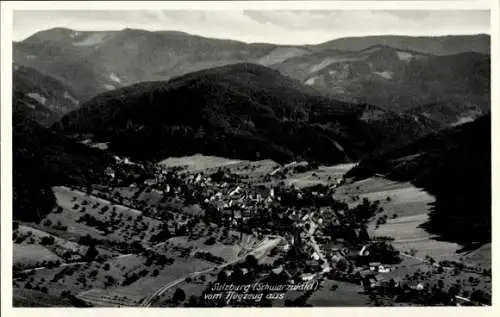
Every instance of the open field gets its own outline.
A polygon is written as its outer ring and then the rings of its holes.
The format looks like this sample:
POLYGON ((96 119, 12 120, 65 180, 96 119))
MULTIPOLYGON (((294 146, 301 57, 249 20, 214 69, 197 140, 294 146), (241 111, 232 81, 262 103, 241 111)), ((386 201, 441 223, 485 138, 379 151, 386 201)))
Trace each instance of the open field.
POLYGON ((195 277, 188 282, 184 281, 169 289, 161 295, 157 302, 152 305, 154 307, 168 306, 168 301, 173 295, 176 289, 178 288, 182 289, 185 293, 187 299, 192 296, 199 297, 201 296, 206 287, 207 283, 211 282, 216 281, 216 275, 209 273, 195 277))
MULTIPOLYGON (((244 178, 243 182, 245 183, 254 184, 261 183, 264 179, 266 175, 268 175, 280 165, 271 160, 263 160, 259 161, 254 161, 256 162, 247 161, 225 167, 231 172, 244 178)), ((207 170, 208 174, 216 171, 216 169, 207 170)))
POLYGON ((49 294, 44 293, 40 291, 15 288, 13 290, 13 307, 69 307, 73 306, 71 302, 67 299, 61 298, 60 294, 55 295, 49 294))
POLYGON ((298 188, 301 188, 313 186, 320 184, 323 185, 335 184, 338 180, 342 179, 343 175, 355 164, 353 162, 348 164, 342 164, 330 166, 319 166, 318 168, 304 172, 298 173, 293 172, 293 168, 287 175, 284 181, 287 186, 291 186, 292 185, 298 188))
MULTIPOLYGON (((384 211, 375 218, 370 225, 369 230, 373 236, 388 236, 394 238, 393 245, 401 251, 409 251, 414 248, 417 252, 417 256, 424 257, 428 255, 438 260, 451 259, 457 258, 456 251, 461 248, 458 244, 454 243, 436 240, 435 237, 419 227, 427 221, 431 204, 435 201, 434 197, 422 190, 409 183, 401 183, 392 181, 378 177, 374 177, 342 186, 339 188, 336 194, 338 198, 357 196, 361 199, 366 198, 372 201, 379 200, 380 204, 384 211), (386 223, 376 226, 376 220, 386 215, 387 217, 386 223)), ((352 199, 348 202, 353 205, 357 204, 352 199)))
POLYGON ((241 160, 235 160, 219 157, 196 154, 196 155, 181 157, 171 157, 164 160, 158 163, 160 165, 168 168, 171 167, 181 167, 190 172, 194 172, 208 169, 213 168, 224 167, 230 165, 236 164, 242 162, 241 160))
POLYGON ((58 205, 63 207, 63 211, 59 213, 52 213, 46 217, 53 223, 59 222, 68 227, 65 234, 66 235, 77 237, 89 234, 94 238, 120 241, 132 241, 140 238, 142 242, 149 241, 150 237, 158 232, 158 228, 162 223, 161 221, 145 216, 138 210, 117 204, 113 204, 107 200, 72 189, 64 187, 55 187, 54 191, 56 195, 58 205), (80 219, 84 214, 89 215, 106 225, 99 228, 87 224, 80 219), (103 233, 103 227, 107 231, 103 233))
POLYGON ((409 257, 404 257, 403 262, 393 268, 390 272, 377 275, 378 279, 387 281, 392 278, 400 282, 405 276, 413 276, 413 282, 411 282, 411 286, 415 286, 420 283, 424 285, 432 285, 437 284, 440 280, 443 284, 443 288, 447 289, 453 285, 460 284, 463 289, 480 289, 485 291, 489 291, 492 281, 491 277, 482 276, 476 273, 462 271, 457 273, 452 270, 445 270, 438 272, 437 268, 424 263, 417 259, 409 257), (414 277, 416 273, 419 277, 414 277))
POLYGON ((155 277, 151 276, 141 279, 137 282, 125 287, 120 287, 119 290, 121 293, 132 294, 142 294, 143 296, 152 293, 163 285, 174 281, 184 277, 194 272, 203 271, 216 265, 214 264, 203 260, 190 258, 189 259, 177 260, 172 264, 159 271, 159 275, 155 277))
POLYGON ((33 227, 26 225, 20 225, 18 229, 19 234, 22 234, 27 235, 34 238, 39 239, 46 237, 50 237, 54 238, 54 244, 66 249, 71 249, 75 250, 79 248, 80 246, 79 244, 72 241, 69 241, 36 228, 33 225, 33 227))
POLYGON ((492 244, 486 244, 477 249, 470 252, 465 252, 463 255, 464 261, 471 264, 476 265, 480 265, 483 267, 487 268, 491 268, 492 266, 492 249, 491 251, 492 244))
POLYGON ((271 160, 250 161, 244 160, 235 160, 219 157, 197 154, 195 155, 177 158, 169 158, 159 163, 159 165, 166 168, 179 167, 185 172, 194 173, 201 172, 209 174, 214 173, 220 168, 223 168, 234 174, 244 177, 246 182, 255 181, 262 181, 262 178, 277 168, 280 165, 271 160))
MULTIPOLYGON (((164 266, 148 263, 145 257, 133 254, 117 256, 102 263, 96 262, 83 263, 72 266, 36 270, 29 274, 27 279, 19 280, 14 287, 22 291, 29 284, 38 288, 46 287, 50 296, 56 296, 62 292, 68 290, 79 298, 97 306, 118 306, 137 305, 144 296, 164 286, 195 273, 217 266, 217 264, 193 257, 195 252, 200 250, 211 253, 215 256, 219 256, 229 262, 238 259, 239 254, 253 247, 269 248, 269 243, 265 241, 258 243, 252 235, 245 235, 240 244, 226 245, 217 242, 213 245, 206 245, 202 242, 207 239, 189 240, 184 237, 172 237, 168 242, 156 245, 153 249, 158 254, 163 254, 172 259, 174 263, 164 266), (135 275, 141 277, 136 280, 131 280, 131 284, 124 284, 125 277, 135 275), (190 250, 188 255, 181 255, 177 250, 186 250, 190 250)), ((207 273, 203 279, 209 278, 207 273)))
POLYGON ((340 281, 326 280, 321 288, 314 292, 311 297, 307 301, 307 303, 315 307, 329 307, 333 306, 338 307, 356 307, 370 305, 368 296, 362 293, 363 291, 363 287, 359 285, 340 281), (333 285, 337 285, 339 287, 335 290, 331 290, 333 285))
POLYGON ((74 294, 75 294, 90 287, 78 280, 80 276, 87 276, 87 272, 89 272, 85 264, 79 264, 71 266, 37 270, 30 274, 25 278, 15 280, 14 285, 14 289, 18 289, 20 291, 27 290, 40 291, 40 288, 46 287, 48 296, 60 296, 63 291, 69 291, 74 294))
POLYGON ((27 267, 33 267, 38 263, 42 261, 63 261, 63 259, 58 256, 48 249, 40 245, 36 245, 14 244, 13 251, 13 265, 15 266, 21 264, 27 267))
MULTIPOLYGON (((58 261, 61 263, 77 261, 83 257, 88 248, 75 242, 57 235, 57 232, 52 232, 44 231, 44 226, 33 224, 30 226, 21 224, 15 231, 17 237, 13 247, 14 256, 13 263, 16 270, 28 269, 42 266, 44 262, 53 262, 58 261)), ((112 253, 103 249, 98 248, 101 254, 107 254, 111 255, 112 253)))
POLYGON ((91 289, 91 290, 78 294, 77 297, 85 301, 90 303, 94 306, 99 307, 114 307, 135 306, 139 304, 140 298, 138 294, 136 296, 132 296, 129 294, 122 294, 116 290, 110 289, 102 290, 104 289, 91 289))

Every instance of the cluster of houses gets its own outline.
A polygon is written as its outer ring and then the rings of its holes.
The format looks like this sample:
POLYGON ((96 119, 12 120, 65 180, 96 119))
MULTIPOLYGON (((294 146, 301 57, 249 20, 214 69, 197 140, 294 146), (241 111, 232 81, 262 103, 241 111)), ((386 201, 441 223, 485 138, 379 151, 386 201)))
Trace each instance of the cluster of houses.
MULTIPOLYGON (((238 182, 228 181, 214 182, 211 177, 201 173, 184 175, 183 183, 202 193, 205 198, 203 202, 216 206, 218 210, 230 217, 234 223, 247 220, 253 213, 268 207, 275 201, 280 201, 280 197, 273 188, 263 187, 251 187, 250 185, 238 182)), ((370 253, 366 246, 359 250, 345 248, 329 250, 327 257, 315 239, 316 235, 320 238, 322 230, 318 230, 323 226, 327 219, 331 218, 332 213, 327 207, 318 209, 300 208, 291 208, 284 213, 292 219, 300 231, 299 236, 302 241, 309 241, 304 247, 314 261, 322 261, 321 272, 303 274, 302 279, 306 281, 312 279, 318 274, 325 274, 337 269, 339 262, 349 262, 353 256, 365 256, 370 253)), ((159 168, 154 179, 149 179, 144 182, 145 185, 162 187, 164 192, 180 191, 176 188, 172 188, 165 182, 168 171, 159 168)), ((360 270, 372 279, 378 274, 390 272, 391 267, 373 261, 360 270)), ((293 163, 284 168, 285 170, 297 165, 293 163)), ((278 272, 284 268, 277 267, 272 270, 278 272)), ((296 237, 292 236, 290 240, 294 245, 296 237)), ((299 200, 301 194, 301 190, 296 190, 299 200)), ((282 247, 286 251, 289 247, 289 243, 282 247)), ((280 172, 284 169, 276 169, 273 174, 280 172)), ((107 173, 112 176, 113 171, 109 169, 107 173)), ((318 195, 325 195, 322 193, 312 193, 318 195)), ((128 164, 125 160, 121 163, 128 164)), ((343 180, 338 180, 339 185, 343 180)))

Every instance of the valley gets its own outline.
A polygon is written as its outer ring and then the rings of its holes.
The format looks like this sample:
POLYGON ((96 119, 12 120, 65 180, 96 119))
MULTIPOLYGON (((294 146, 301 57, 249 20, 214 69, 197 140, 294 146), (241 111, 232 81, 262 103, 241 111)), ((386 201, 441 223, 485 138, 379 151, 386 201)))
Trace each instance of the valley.
MULTIPOLYGON (((452 279, 476 276, 451 267, 444 273, 440 273, 427 262, 430 257, 437 264, 447 260, 488 269, 487 262, 473 262, 463 259, 457 244, 437 241, 418 226, 425 221, 433 197, 409 184, 399 183, 379 178, 370 178, 359 182, 346 181, 343 177, 352 165, 321 166, 306 172, 282 169, 283 176, 268 178, 278 164, 271 162, 236 162, 221 158, 196 155, 182 158, 188 167, 178 166, 174 160, 154 172, 161 178, 164 174, 174 179, 153 180, 127 187, 97 187, 83 188, 53 187, 58 206, 38 224, 18 223, 14 231, 15 243, 14 253, 15 295, 14 302, 24 303, 28 292, 41 293, 49 298, 61 295, 74 303, 104 307, 180 305, 172 300, 174 290, 182 289, 191 302, 201 301, 203 287, 218 280, 217 274, 238 265, 245 267, 249 254, 256 258, 262 271, 253 278, 268 276, 265 267, 275 268, 289 256, 282 248, 292 248, 298 230, 305 246, 309 245, 311 260, 301 259, 314 266, 316 252, 323 252, 319 267, 331 266, 332 244, 358 252, 363 245, 371 245, 352 240, 329 237, 327 213, 337 210, 320 206, 320 216, 311 209, 290 209, 279 193, 289 186, 304 196, 305 203, 329 188, 336 188, 333 197, 354 212, 362 199, 380 203, 381 212, 366 220, 370 237, 392 237, 391 243, 399 253, 402 263, 392 264, 390 273, 378 273, 378 284, 392 278, 409 284, 418 282, 404 277, 421 271, 432 272, 425 282, 444 280, 451 283, 452 279), (289 228, 279 226, 281 216, 295 224, 289 228), (199 213, 192 213, 195 201, 201 205, 209 201, 199 213), (307 224, 317 226, 315 230, 297 229, 307 224), (29 261, 23 259, 24 252, 30 252, 29 261), (378 222, 386 216, 390 218, 383 225, 378 222), (319 193, 307 190, 318 185, 319 193), (270 217, 275 221, 267 222, 259 217, 270 217), (304 183, 307 174, 315 178, 304 183), (225 178, 215 182, 215 175, 225 178), (237 194, 233 194, 235 188, 241 188, 237 194), (207 206, 222 206, 212 210, 207 206), (209 210, 219 215, 208 215, 209 210), (187 205, 186 199, 195 200, 187 205), (187 193, 184 186, 191 186, 187 193)), ((343 277, 322 273, 317 276, 320 287, 308 300, 321 306, 320 293, 326 292, 351 300, 339 301, 339 305, 375 305, 359 283, 346 281, 363 271, 360 258, 340 255, 355 267, 343 277), (328 290, 335 284, 339 287, 334 291, 328 290)), ((464 290, 470 292, 471 287, 465 281, 464 290)), ((307 162, 297 165, 307 168, 307 162)))
POLYGON ((321 307, 344 306, 490 306, 492 301, 491 224, 491 120, 489 35, 428 37, 376 36, 344 38, 313 45, 282 45, 207 38, 178 31, 150 31, 128 28, 118 31, 79 31, 60 27, 38 32, 13 44, 13 278, 13 307, 321 307))

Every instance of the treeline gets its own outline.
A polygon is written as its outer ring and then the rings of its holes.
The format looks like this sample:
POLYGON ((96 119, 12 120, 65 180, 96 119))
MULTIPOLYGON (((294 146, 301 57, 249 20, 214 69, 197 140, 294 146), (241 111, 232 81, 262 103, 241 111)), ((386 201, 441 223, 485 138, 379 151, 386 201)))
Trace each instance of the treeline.
POLYGON ((89 148, 65 138, 45 128, 28 118, 24 119, 14 117, 13 138, 13 219, 27 221, 38 221, 54 207, 55 199, 51 187, 58 185, 86 185, 102 180, 104 176, 103 172, 106 166, 112 162, 112 158, 98 150, 89 148))
POLYGON ((491 241, 491 115, 486 115, 471 123, 466 124, 425 137, 407 146, 368 157, 346 175, 349 177, 362 178, 368 177, 376 173, 384 174, 389 178, 400 181, 412 181, 415 185, 424 189, 437 198, 430 214, 430 219, 424 226, 429 232, 440 235, 445 239, 453 241, 466 245, 474 243, 486 243, 491 241))
POLYGON ((376 121, 363 119, 367 106, 341 102, 319 95, 308 87, 281 75, 276 71, 257 65, 243 64, 210 69, 186 75, 167 82, 141 83, 99 95, 85 104, 78 110, 67 115, 53 129, 66 133, 92 133, 98 138, 109 143, 110 149, 134 159, 157 160, 172 156, 192 155, 196 153, 242 159, 255 160, 269 158, 281 163, 287 163, 293 160, 306 160, 332 164, 359 159, 384 143, 400 143, 428 131, 428 124, 423 122, 415 123, 396 114, 390 114, 381 109, 379 111, 388 114, 376 121))

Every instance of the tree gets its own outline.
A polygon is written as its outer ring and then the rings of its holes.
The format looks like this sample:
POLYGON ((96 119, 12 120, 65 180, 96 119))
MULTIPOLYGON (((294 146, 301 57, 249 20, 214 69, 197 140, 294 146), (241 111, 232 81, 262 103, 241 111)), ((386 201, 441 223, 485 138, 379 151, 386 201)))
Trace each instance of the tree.
POLYGON ((185 300, 186 296, 185 292, 180 288, 177 288, 173 295, 172 300, 175 302, 181 302, 185 300))
POLYGON ((256 268, 258 264, 258 261, 254 255, 250 254, 246 256, 246 262, 250 269, 251 268, 256 268))
POLYGON ((474 301, 491 305, 491 295, 481 290, 474 290, 471 294, 471 300, 474 301))
POLYGON ((359 240, 362 241, 369 241, 370 239, 370 237, 366 228, 367 227, 362 227, 364 228, 361 228, 359 235, 359 240))
POLYGON ((441 278, 439 281, 438 279, 438 288, 442 290, 444 287, 444 282, 441 278))
POLYGON ((93 260, 100 254, 94 245, 91 245, 87 250, 86 255, 85 253, 85 258, 89 260, 93 260))
POLYGON ((206 245, 211 245, 215 244, 216 241, 214 237, 212 236, 208 238, 204 243, 206 245))
POLYGON ((217 282, 221 283, 225 283, 227 280, 227 275, 225 271, 226 270, 221 270, 217 275, 217 282))
POLYGON ((187 305, 189 307, 197 307, 198 305, 198 298, 196 296, 192 295, 189 298, 187 305))
POLYGON ((55 241, 54 237, 50 236, 45 236, 41 238, 40 244, 43 245, 53 245, 55 241))
POLYGON ((115 278, 109 275, 107 275, 106 274, 104 283, 105 287, 108 287, 114 285, 116 282, 115 278))
POLYGON ((346 260, 343 258, 342 258, 337 262, 336 267, 339 271, 343 272, 347 270, 348 266, 347 260, 346 260))

